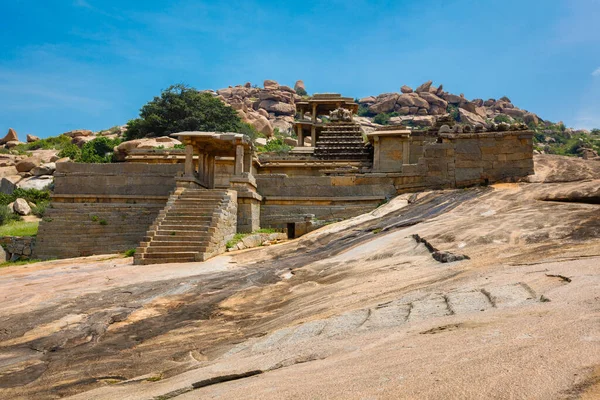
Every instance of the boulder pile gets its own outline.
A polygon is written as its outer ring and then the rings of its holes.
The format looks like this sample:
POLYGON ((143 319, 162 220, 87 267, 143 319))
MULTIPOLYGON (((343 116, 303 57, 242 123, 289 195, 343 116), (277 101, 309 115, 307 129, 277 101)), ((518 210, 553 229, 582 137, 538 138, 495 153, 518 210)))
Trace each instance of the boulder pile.
POLYGON ((389 123, 399 123, 416 126, 433 126, 435 122, 435 116, 443 115, 452 112, 456 113, 455 118, 461 122, 472 125, 481 124, 488 124, 495 119, 509 123, 522 122, 526 124, 532 123, 537 125, 541 120, 536 114, 515 107, 507 97, 486 100, 480 99, 467 100, 463 94, 457 95, 444 91, 443 86, 434 87, 432 81, 427 81, 414 90, 410 87, 405 85, 401 87, 399 93, 386 93, 375 96, 366 97, 359 100, 359 105, 367 109, 371 116, 383 113, 397 113, 399 117, 389 123))
POLYGON ((236 110, 243 121, 253 126, 261 133, 268 137, 272 136, 275 128, 285 134, 291 132, 296 111, 295 103, 302 98, 296 93, 296 89, 300 88, 305 92, 304 82, 300 81, 296 82, 295 89, 281 84, 273 80, 265 80, 262 89, 249 83, 217 90, 216 92, 209 91, 236 110))

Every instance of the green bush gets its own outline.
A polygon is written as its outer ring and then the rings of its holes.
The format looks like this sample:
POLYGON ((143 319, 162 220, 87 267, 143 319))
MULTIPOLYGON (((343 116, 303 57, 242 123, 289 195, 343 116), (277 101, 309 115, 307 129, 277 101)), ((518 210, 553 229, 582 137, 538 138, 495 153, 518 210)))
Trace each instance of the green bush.
POLYGON ((112 139, 105 137, 97 137, 97 138, 84 144, 81 150, 81 155, 74 161, 86 163, 109 163, 113 161, 113 153, 114 147, 119 145, 122 141, 119 139, 112 139))
POLYGON ((136 251, 136 249, 134 248, 128 250, 124 253, 125 257, 131 257, 135 255, 136 251))
POLYGON ((258 148, 259 152, 267 152, 284 153, 288 153, 292 148, 291 146, 287 145, 282 137, 278 137, 268 141, 266 145, 258 148))
POLYGON ((0 205, 0 225, 4 225, 15 221, 21 221, 22 219, 20 216, 14 213, 5 205, 0 205))
POLYGON ((392 112, 390 113, 382 113, 378 114, 374 117, 373 122, 383 125, 388 125, 391 117, 397 117, 399 114, 396 112, 392 112))
POLYGON ((49 201, 41 201, 35 205, 32 209, 32 213, 38 217, 43 218, 47 208, 49 204, 49 201))
POLYGON ((42 139, 29 143, 25 143, 18 145, 13 149, 22 152, 36 150, 41 149, 48 150, 52 149, 61 150, 67 146, 71 144, 71 138, 65 135, 60 135, 60 136, 45 138, 47 139, 42 139))
POLYGON ((389 122, 390 118, 388 114, 384 113, 380 113, 382 114, 377 114, 372 121, 378 124, 385 125, 389 124, 389 122))
POLYGON ((510 124, 511 122, 511 120, 509 116, 504 114, 500 114, 494 117, 494 122, 497 123, 502 123, 502 122, 510 124))
POLYGON ((297 88, 299 89, 296 89, 296 94, 300 95, 301 96, 307 96, 308 94, 305 89, 301 88, 297 88))
POLYGON ((65 146, 58 154, 58 157, 68 157, 72 160, 76 160, 80 158, 81 154, 81 150, 77 145, 70 143, 70 144, 65 146))
POLYGON ((141 108, 139 118, 128 122, 126 136, 127 140, 148 137, 162 136, 181 131, 199 131, 238 132, 241 127, 241 121, 236 111, 208 93, 202 93, 193 88, 179 83, 170 87, 163 91, 160 97, 156 97, 141 108))
POLYGON ((446 112, 447 111, 455 122, 460 122, 460 114, 457 106, 456 106, 452 104, 448 104, 446 112))
POLYGON ((42 191, 35 189, 26 189, 16 188, 12 194, 0 194, 0 208, 2 208, 1 205, 7 205, 13 202, 18 198, 22 198, 28 201, 37 205, 43 203, 48 203, 50 200, 50 193, 47 189, 42 191))
POLYGON ((370 112, 368 107, 364 105, 359 105, 359 108, 357 114, 362 117, 370 117, 374 116, 374 114, 370 112))

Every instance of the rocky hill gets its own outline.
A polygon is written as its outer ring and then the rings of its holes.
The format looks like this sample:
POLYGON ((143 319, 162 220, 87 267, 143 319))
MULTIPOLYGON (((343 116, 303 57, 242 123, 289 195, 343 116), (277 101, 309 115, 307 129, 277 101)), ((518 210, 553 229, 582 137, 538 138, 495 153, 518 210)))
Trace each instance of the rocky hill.
MULTIPOLYGON (((537 132, 536 143, 538 152, 581 156, 585 158, 596 158, 600 149, 600 131, 575 130, 567 128, 562 122, 555 123, 544 119, 533 112, 515 106, 508 97, 469 100, 462 94, 457 95, 444 90, 443 85, 434 86, 432 81, 428 81, 414 89, 405 85, 401 87, 399 92, 381 94, 362 98, 356 100, 360 107, 355 121, 360 124, 365 132, 371 131, 382 125, 395 124, 402 125, 414 129, 425 129, 435 126, 439 117, 449 115, 458 123, 490 125, 496 123, 524 123, 537 132)), ((210 92, 237 110, 242 120, 252 125, 261 133, 268 137, 272 136, 275 130, 285 136, 295 136, 292 130, 293 123, 296 112, 295 103, 303 98, 300 94, 306 95, 306 89, 303 81, 297 81, 293 89, 272 80, 265 80, 262 88, 249 83, 210 92)))

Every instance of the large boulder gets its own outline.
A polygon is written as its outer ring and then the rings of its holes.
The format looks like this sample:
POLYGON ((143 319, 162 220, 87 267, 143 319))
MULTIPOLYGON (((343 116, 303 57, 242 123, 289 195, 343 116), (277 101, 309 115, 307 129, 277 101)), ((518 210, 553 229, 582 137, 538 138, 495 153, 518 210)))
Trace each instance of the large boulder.
POLYGON ((370 105, 376 103, 376 98, 372 96, 367 96, 369 97, 366 97, 359 99, 359 104, 365 104, 370 105))
POLYGON ((381 99, 377 99, 377 102, 369 106, 369 111, 376 114, 383 113, 387 113, 393 111, 399 96, 397 94, 393 94, 381 99))
POLYGON ((407 96, 412 97, 414 106, 420 108, 429 109, 430 107, 429 103, 423 98, 419 96, 424 93, 422 92, 418 94, 416 93, 407 94, 407 96))
POLYGON ((293 119, 290 117, 285 116, 283 117, 278 117, 274 120, 271 121, 274 130, 276 128, 278 129, 280 133, 286 134, 290 134, 293 130, 293 119))
POLYGON ((8 132, 5 136, 4 138, 0 139, 0 145, 3 145, 9 142, 14 141, 18 141, 18 137, 16 132, 14 129, 10 128, 9 128, 8 132))
POLYGON ((539 117, 536 114, 528 112, 526 113, 525 113, 523 117, 524 123, 538 125, 539 121, 539 117))
POLYGON ((414 91, 418 93, 423 92, 429 92, 430 88, 432 84, 432 81, 428 81, 417 87, 418 88, 414 91))
POLYGON ((466 102, 466 99, 463 97, 448 93, 444 93, 442 97, 445 100, 449 103, 455 105, 460 105, 466 102))
POLYGON ((63 135, 73 138, 83 136, 89 136, 93 135, 93 132, 90 130, 85 130, 82 129, 78 130, 74 130, 67 132, 63 133, 63 135))
POLYGON ((414 90, 410 87, 406 85, 403 85, 401 88, 401 92, 406 94, 407 93, 412 93, 413 91, 414 90))
POLYGON ((273 80, 265 80, 263 84, 265 90, 277 90, 279 87, 279 83, 273 80))
POLYGON ((9 195, 13 194, 14 191, 17 187, 17 183, 23 178, 19 175, 10 175, 12 176, 7 176, 2 178, 0 182, 0 193, 9 195))
POLYGON ((275 91, 263 90, 259 92, 258 97, 261 101, 264 100, 273 100, 273 101, 289 103, 291 102, 291 96, 287 95, 285 95, 280 91, 275 91))
POLYGON ((40 138, 36 136, 29 134, 27 134, 26 139, 27 143, 30 143, 35 142, 40 140, 40 138))
POLYGON ((486 118, 488 117, 487 114, 486 108, 482 106, 477 106, 475 109, 475 114, 476 114, 485 119, 486 118))
POLYGON ((6 146, 6 148, 11 149, 23 143, 17 140, 13 141, 9 141, 5 144, 6 146))
POLYGON ((15 166, 18 172, 29 172, 40 164, 39 160, 35 158, 28 158, 18 162, 15 166))
POLYGON ((26 200, 22 198, 17 198, 13 204, 13 211, 17 214, 25 216, 31 214, 31 208, 26 200))
POLYGON ((34 176, 51 175, 53 175, 56 169, 56 164, 53 162, 49 162, 51 163, 46 163, 32 169, 31 172, 34 176))
POLYGON ((514 118, 524 118, 524 117, 526 113, 525 111, 517 108, 506 108, 502 111, 506 114, 514 118))
POLYGON ((23 189, 27 189, 46 190, 52 185, 53 181, 53 177, 45 175, 45 176, 25 178, 17 183, 17 187, 23 189))
POLYGON ((398 105, 402 107, 411 107, 415 106, 414 97, 407 93, 400 95, 397 100, 398 105))
POLYGON ((306 92, 306 88, 304 83, 303 80, 299 80, 295 82, 294 88, 296 92, 300 91, 302 92, 306 92))
POLYGON ((274 128, 269 119, 264 116, 260 114, 256 113, 255 116, 256 118, 251 120, 249 122, 257 131, 261 133, 267 137, 271 137, 274 132, 274 128))
POLYGON ((462 108, 459 108, 460 121, 464 123, 467 123, 473 125, 480 123, 478 124, 485 124, 485 119, 476 114, 468 111, 462 108))
POLYGON ((419 93, 419 95, 422 99, 426 100, 429 104, 429 105, 434 106, 434 105, 445 110, 446 109, 448 104, 447 101, 446 101, 434 94, 429 92, 423 92, 419 93))
POLYGON ((264 100, 259 103, 259 107, 264 109, 269 112, 271 112, 277 115, 288 115, 293 116, 296 112, 296 108, 293 104, 289 104, 272 100, 264 100))
POLYGON ((294 94, 296 93, 295 89, 290 88, 289 86, 283 85, 279 85, 278 89, 281 91, 289 93, 294 94))

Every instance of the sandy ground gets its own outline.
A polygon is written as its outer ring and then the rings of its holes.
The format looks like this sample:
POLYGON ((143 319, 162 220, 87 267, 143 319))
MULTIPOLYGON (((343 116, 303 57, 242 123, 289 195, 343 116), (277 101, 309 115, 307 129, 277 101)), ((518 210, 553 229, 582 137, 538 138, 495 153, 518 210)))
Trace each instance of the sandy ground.
POLYGON ((133 266, 130 258, 99 256, 0 269, 0 398, 21 399, 328 399, 600 399, 600 183, 600 164, 571 163, 560 158, 543 159, 533 182, 453 191, 439 191, 399 197, 372 213, 320 229, 300 239, 275 246, 230 253, 203 263, 133 266), (442 263, 433 258, 431 250, 470 257, 461 261, 442 263), (414 239, 414 234, 423 239, 430 247, 414 239))

